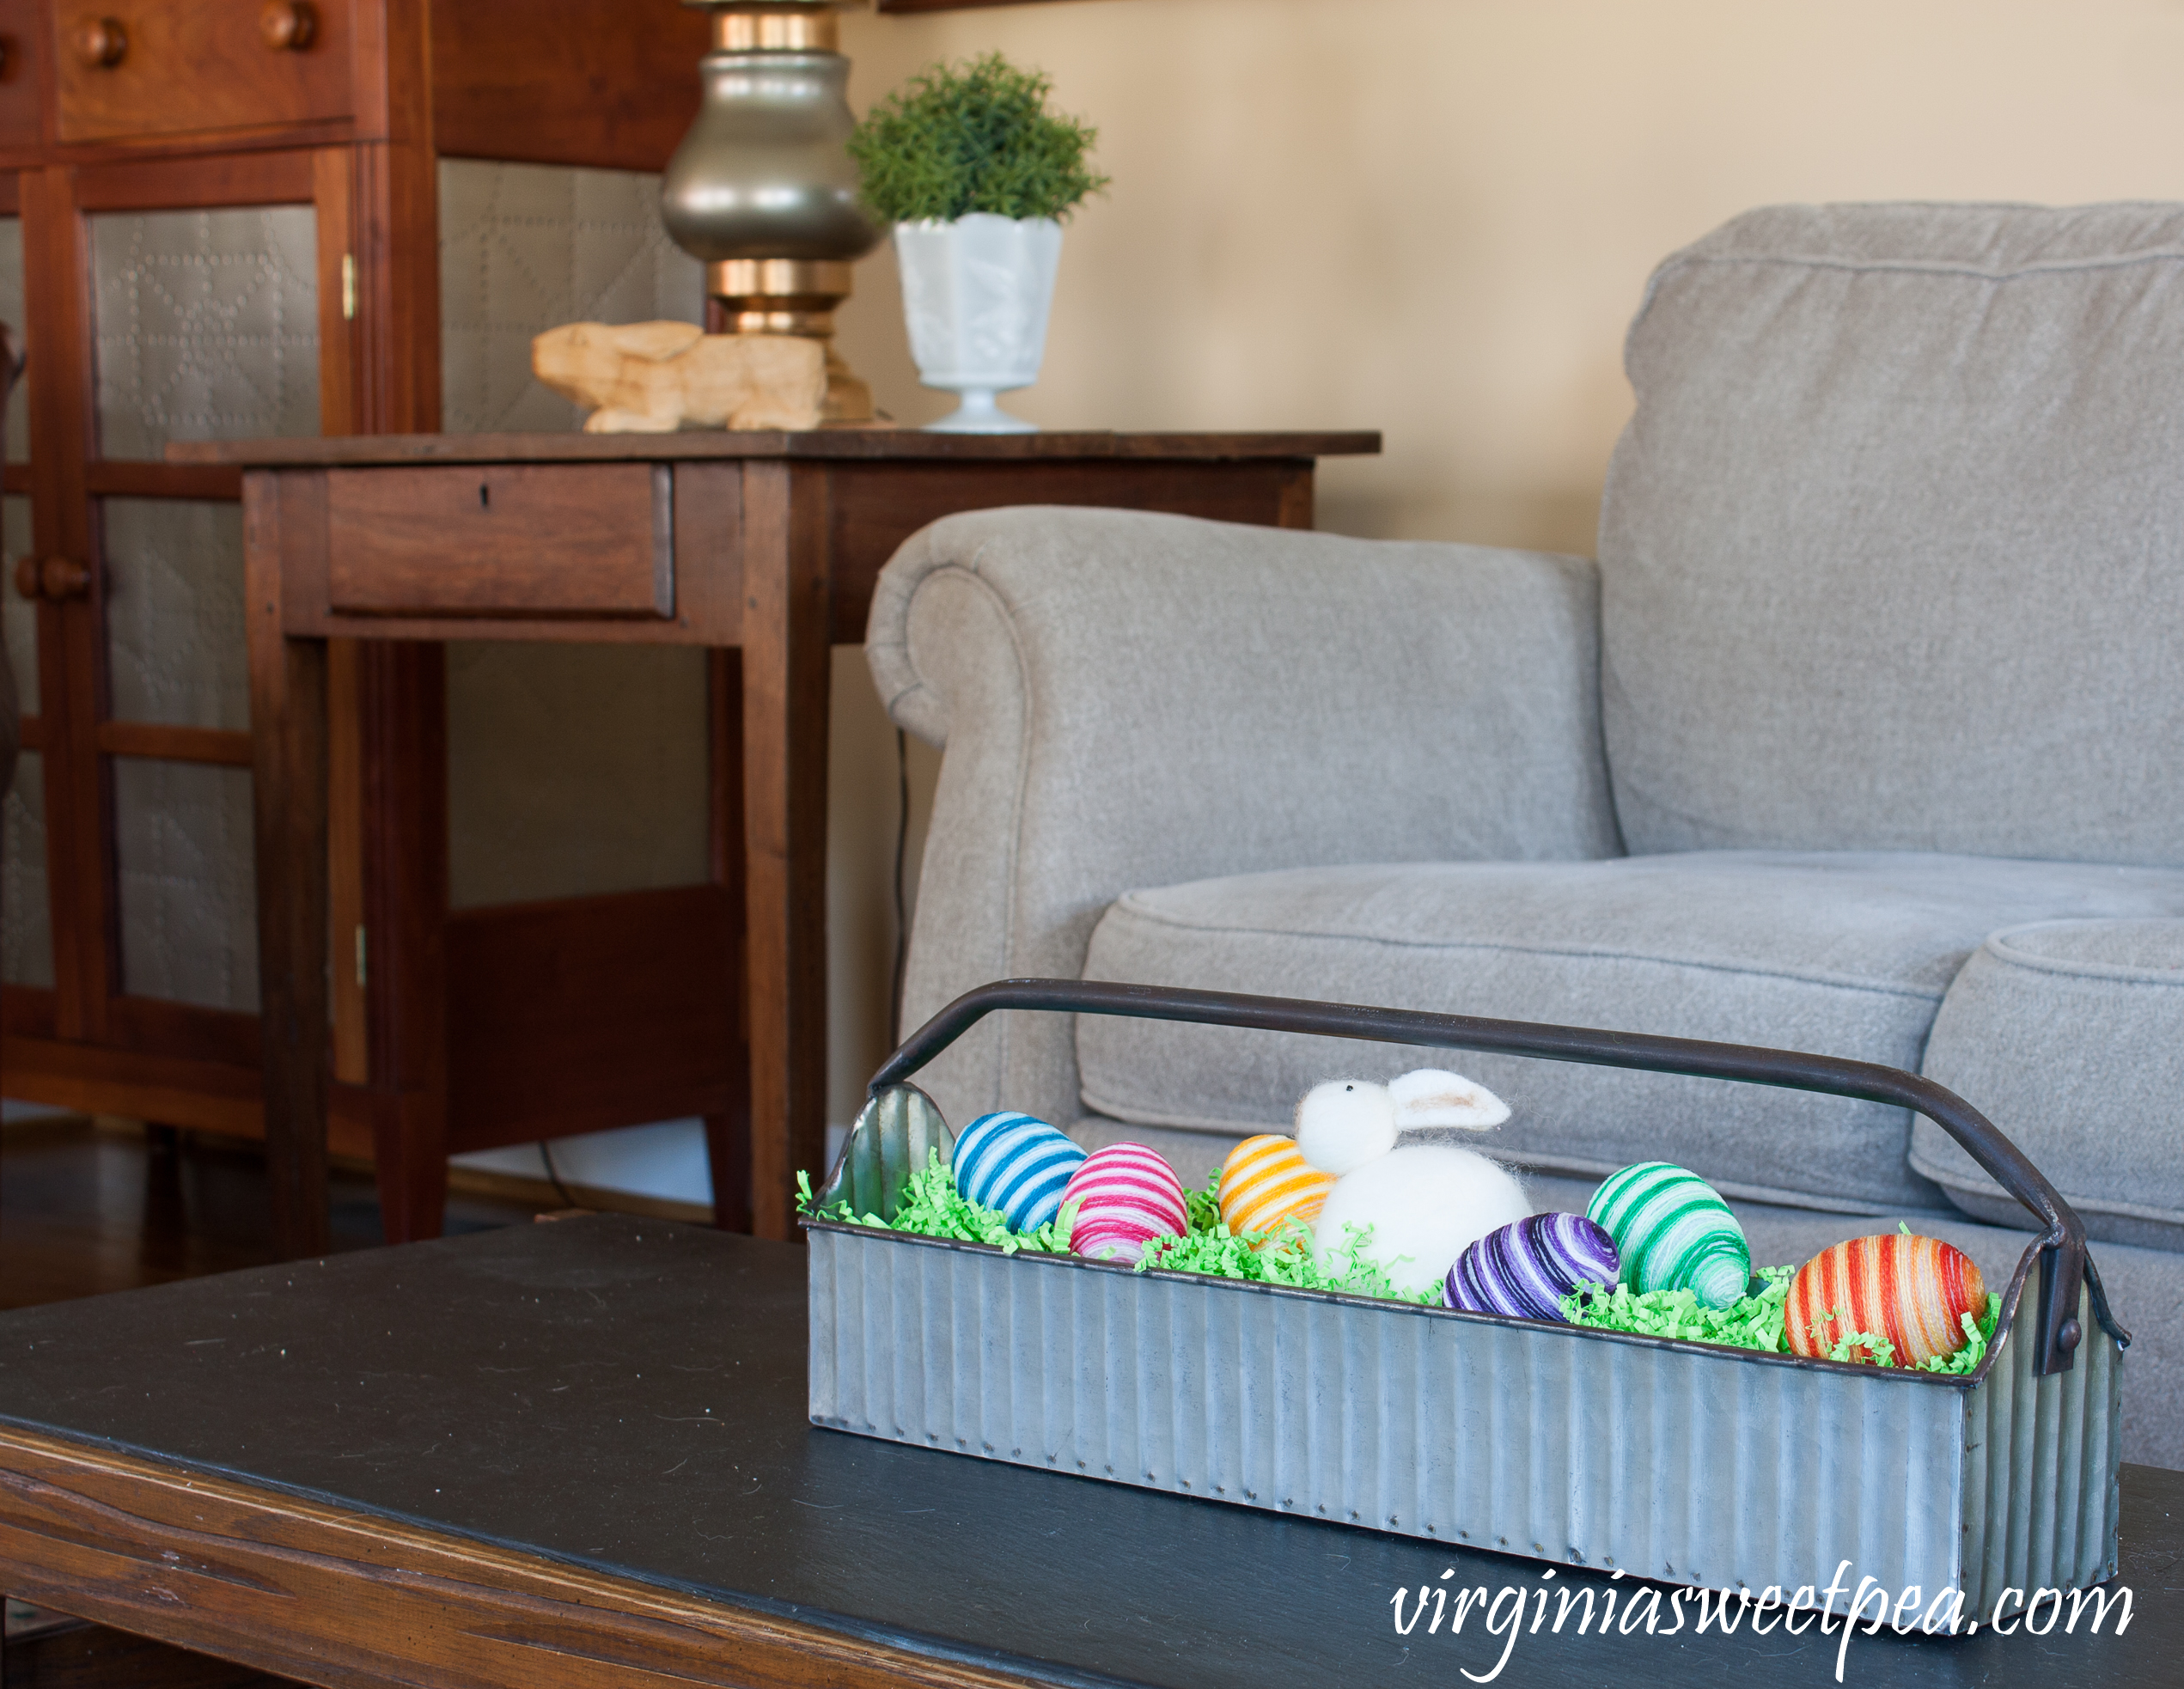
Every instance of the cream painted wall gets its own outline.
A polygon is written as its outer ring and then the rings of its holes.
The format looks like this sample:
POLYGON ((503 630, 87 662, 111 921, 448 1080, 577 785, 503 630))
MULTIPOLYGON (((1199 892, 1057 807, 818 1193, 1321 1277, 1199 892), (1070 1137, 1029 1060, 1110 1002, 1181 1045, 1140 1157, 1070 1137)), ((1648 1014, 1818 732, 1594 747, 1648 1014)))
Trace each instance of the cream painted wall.
MULTIPOLYGON (((1387 437, 1382 458, 1330 463, 1321 475, 1321 526, 1346 533, 1589 550, 1604 466, 1631 399, 1620 366, 1621 333, 1651 267, 1665 253, 1747 206, 1789 200, 1974 198, 2066 202, 2184 196, 2184 0, 1069 0, 908 18, 852 15, 844 28, 859 109, 927 63, 996 48, 1054 76, 1058 106, 1095 121, 1113 189, 1071 225, 1042 381, 1008 403, 1047 427, 1378 427, 1387 437)), ((862 678, 838 668, 834 840, 835 1119, 846 1118, 886 1046, 883 902, 894 817, 893 736, 862 678)), ((928 421, 949 401, 918 388, 904 344, 891 259, 869 259, 842 318, 841 347, 895 417, 928 421)), ((920 766, 915 814, 929 798, 930 760, 920 766)))

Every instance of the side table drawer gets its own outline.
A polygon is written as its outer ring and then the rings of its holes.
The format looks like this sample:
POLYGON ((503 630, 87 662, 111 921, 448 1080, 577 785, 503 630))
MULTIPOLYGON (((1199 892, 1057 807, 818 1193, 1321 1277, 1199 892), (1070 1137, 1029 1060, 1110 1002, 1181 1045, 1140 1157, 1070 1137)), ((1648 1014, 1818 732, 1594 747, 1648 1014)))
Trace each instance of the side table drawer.
POLYGON ((348 118, 353 114, 351 0, 57 0, 50 10, 58 96, 58 135, 62 141, 113 140, 254 128, 348 118))
POLYGON ((328 607, 337 614, 533 619, 571 616, 667 619, 674 615, 672 475, 666 465, 607 463, 334 469, 326 475, 328 607))

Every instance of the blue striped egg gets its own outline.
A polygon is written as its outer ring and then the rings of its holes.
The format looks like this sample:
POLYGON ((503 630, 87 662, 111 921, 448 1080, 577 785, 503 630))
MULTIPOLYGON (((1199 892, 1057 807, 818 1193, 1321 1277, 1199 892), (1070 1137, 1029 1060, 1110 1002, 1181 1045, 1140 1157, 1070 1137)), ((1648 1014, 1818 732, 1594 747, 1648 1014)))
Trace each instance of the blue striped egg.
POLYGON ((1562 1320, 1561 1299, 1585 1282, 1612 1287, 1617 1282, 1618 1254, 1610 1235, 1595 1223, 1571 1212, 1534 1214, 1490 1233, 1467 1247, 1447 1275, 1443 1289, 1443 1305, 1456 1309, 1544 1320, 1562 1320))
POLYGON ((1034 1231, 1055 1218, 1070 1179, 1088 1154, 1052 1125, 1021 1112, 1004 1111, 981 1115, 955 1141, 953 1165, 957 1192, 967 1200, 999 1210, 1012 1231, 1034 1231))

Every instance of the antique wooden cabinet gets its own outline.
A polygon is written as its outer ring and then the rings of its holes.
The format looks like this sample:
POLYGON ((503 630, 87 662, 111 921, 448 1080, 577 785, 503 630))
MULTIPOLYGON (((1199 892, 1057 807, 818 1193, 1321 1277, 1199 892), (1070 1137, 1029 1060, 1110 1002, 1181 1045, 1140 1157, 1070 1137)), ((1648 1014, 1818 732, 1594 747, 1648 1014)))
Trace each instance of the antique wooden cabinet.
MULTIPOLYGON (((5 814, 0 1086, 7 1096, 243 1134, 262 1131, 238 472, 163 460, 170 440, 570 426, 574 414, 528 380, 528 337, 558 320, 696 314, 698 267, 665 243, 654 212, 655 178, 694 113, 705 19, 670 0, 0 0, 0 318, 21 325, 31 354, 4 466, 5 632, 25 695, 27 753, 5 814)), ((656 661, 377 643, 332 654, 334 1147, 418 1155, 692 1113, 732 1135, 739 1026, 729 956, 736 920, 710 800, 722 751, 704 706, 728 679, 699 652, 656 661), (638 1031, 647 1062, 590 1065, 584 1084, 555 1084, 555 1064, 606 1046, 638 1031)), ((435 1198, 389 1192, 393 1235, 436 1231, 435 1198)))

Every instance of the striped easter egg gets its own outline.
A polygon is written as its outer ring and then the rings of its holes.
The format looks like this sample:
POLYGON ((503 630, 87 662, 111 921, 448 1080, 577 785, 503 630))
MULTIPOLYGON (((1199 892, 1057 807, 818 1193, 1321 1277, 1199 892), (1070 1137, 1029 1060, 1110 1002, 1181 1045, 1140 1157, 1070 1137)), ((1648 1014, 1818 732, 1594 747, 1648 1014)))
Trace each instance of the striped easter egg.
POLYGON ((1455 1309, 1561 1321, 1561 1299, 1584 1283, 1612 1287, 1618 1282, 1619 1255, 1609 1235, 1593 1221, 1571 1212, 1534 1214, 1484 1235, 1464 1250, 1443 1282, 1443 1305, 1455 1309))
POLYGON ((1588 1204, 1587 1216, 1608 1232, 1620 1257, 1621 1281, 1636 1292, 1687 1289, 1708 1308, 1727 1308, 1746 1294, 1751 1273, 1748 1246, 1737 1220, 1717 1192, 1693 1173, 1663 1162, 1629 1166, 1604 1180, 1588 1204))
POLYGON ((1184 1191, 1176 1174, 1164 1159, 1144 1145, 1124 1143, 1096 1149, 1075 1170, 1062 1197, 1064 1204, 1077 1204, 1069 1245, 1077 1254, 1136 1265, 1152 1238, 1185 1233, 1188 1224, 1184 1191))
POLYGON ((999 1210, 1012 1231, 1034 1231, 1055 1218, 1071 1175, 1086 1160, 1086 1152, 1055 1127, 1022 1112, 1001 1111, 978 1117, 957 1139, 952 1160, 957 1192, 968 1200, 999 1210))
MULTIPOLYGON (((1989 1296, 1979 1267, 1968 1256, 1948 1243, 1924 1236, 1882 1234, 1839 1243, 1810 1259, 1794 1276, 1785 1305, 1787 1335, 1792 1351, 1805 1357, 1825 1357, 1841 1338, 1856 1334, 1884 1338, 1893 1345, 1895 1364, 1913 1367, 1958 1351, 1968 1341, 1961 1316, 1984 1317, 1989 1296)), ((1866 1360, 1866 1352, 1853 1349, 1850 1359, 1866 1360)))
MULTIPOLYGON (((1307 1227, 1318 1215, 1335 1178, 1308 1164, 1293 1138, 1270 1134, 1253 1137, 1236 1145, 1222 1168, 1218 1186, 1219 1213, 1233 1235, 1248 1232, 1276 1233, 1290 1216, 1307 1227)), ((1270 1236, 1252 1246, 1260 1250, 1277 1240, 1270 1236)))

